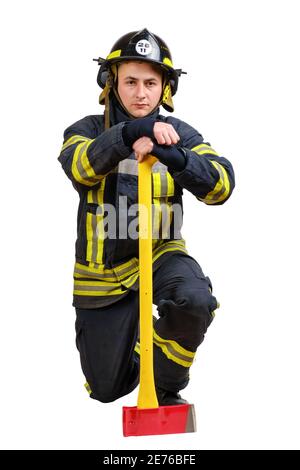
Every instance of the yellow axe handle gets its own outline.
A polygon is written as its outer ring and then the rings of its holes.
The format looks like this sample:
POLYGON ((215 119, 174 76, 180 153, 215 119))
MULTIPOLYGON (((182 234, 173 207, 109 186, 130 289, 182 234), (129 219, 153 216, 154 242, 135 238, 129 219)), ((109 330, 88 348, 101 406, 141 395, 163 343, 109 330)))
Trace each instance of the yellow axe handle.
POLYGON ((155 388, 153 364, 153 331, 152 308, 152 180, 151 173, 152 165, 158 160, 149 154, 142 162, 138 164, 138 192, 139 214, 139 297, 140 319, 140 381, 137 408, 158 408, 158 403, 155 388))

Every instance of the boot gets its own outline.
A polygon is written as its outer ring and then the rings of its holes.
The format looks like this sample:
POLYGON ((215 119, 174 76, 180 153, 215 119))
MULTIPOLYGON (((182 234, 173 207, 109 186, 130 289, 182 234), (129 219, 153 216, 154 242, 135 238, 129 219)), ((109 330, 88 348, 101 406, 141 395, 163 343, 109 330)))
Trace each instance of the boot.
POLYGON ((160 406, 180 405, 184 404, 188 404, 188 402, 181 397, 178 392, 174 392, 162 389, 163 388, 156 387, 156 392, 158 401, 160 406))

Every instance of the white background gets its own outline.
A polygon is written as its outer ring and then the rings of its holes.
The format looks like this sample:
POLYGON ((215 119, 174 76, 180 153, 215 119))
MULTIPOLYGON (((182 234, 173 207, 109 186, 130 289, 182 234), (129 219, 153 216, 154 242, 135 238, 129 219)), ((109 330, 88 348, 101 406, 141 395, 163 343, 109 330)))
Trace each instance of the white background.
POLYGON ((1 248, 1 312, 0 349, 1 365, 1 449, 300 449, 299 314, 299 134, 299 19, 296 0, 166 2, 158 1, 105 2, 101 1, 13 1, 1 3, 1 248), (78 197, 57 161, 65 128, 83 116, 103 112, 98 104, 97 65, 91 58, 107 55, 115 40, 123 34, 146 27, 163 37, 171 49, 174 63, 188 72, 181 80, 175 100, 176 116, 196 127, 218 152, 229 158, 235 168, 237 185, 231 200, 219 207, 204 206, 189 194, 185 195, 185 238, 191 255, 195 256, 211 279, 221 306, 192 367, 190 384, 183 394, 197 408, 198 432, 194 434, 122 438, 121 407, 136 405, 137 391, 111 404, 102 404, 88 398, 75 345, 72 278, 78 197))

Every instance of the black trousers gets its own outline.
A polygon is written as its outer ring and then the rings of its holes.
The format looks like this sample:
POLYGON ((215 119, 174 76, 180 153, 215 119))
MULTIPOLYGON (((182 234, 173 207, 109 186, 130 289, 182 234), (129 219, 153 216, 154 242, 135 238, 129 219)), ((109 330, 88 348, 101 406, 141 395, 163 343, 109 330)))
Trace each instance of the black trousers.
MULTIPOLYGON (((209 278, 204 275, 198 263, 191 257, 184 254, 175 254, 166 260, 153 274, 153 300, 158 309, 159 317, 154 326, 154 372, 156 385, 169 391, 179 391, 187 385, 189 380, 189 368, 197 348, 203 340, 208 327, 213 319, 213 313, 217 306, 216 298, 211 294, 212 288, 209 278)), ((139 293, 131 290, 126 297, 111 305, 95 309, 76 309, 76 344, 79 351, 82 369, 91 390, 91 397, 102 402, 111 402, 131 392, 139 383, 139 355, 134 351, 138 337, 139 315, 139 293)))

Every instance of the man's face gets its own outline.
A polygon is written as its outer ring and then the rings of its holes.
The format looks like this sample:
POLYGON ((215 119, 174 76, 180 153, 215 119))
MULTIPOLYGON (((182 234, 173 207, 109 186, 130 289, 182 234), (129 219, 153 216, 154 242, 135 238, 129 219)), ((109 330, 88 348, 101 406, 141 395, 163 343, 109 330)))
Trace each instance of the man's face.
POLYGON ((150 112, 156 108, 160 100, 162 92, 162 74, 148 63, 144 62, 130 61, 132 62, 121 63, 118 69, 118 92, 123 105, 130 114, 136 118, 140 118, 148 115, 150 112))

